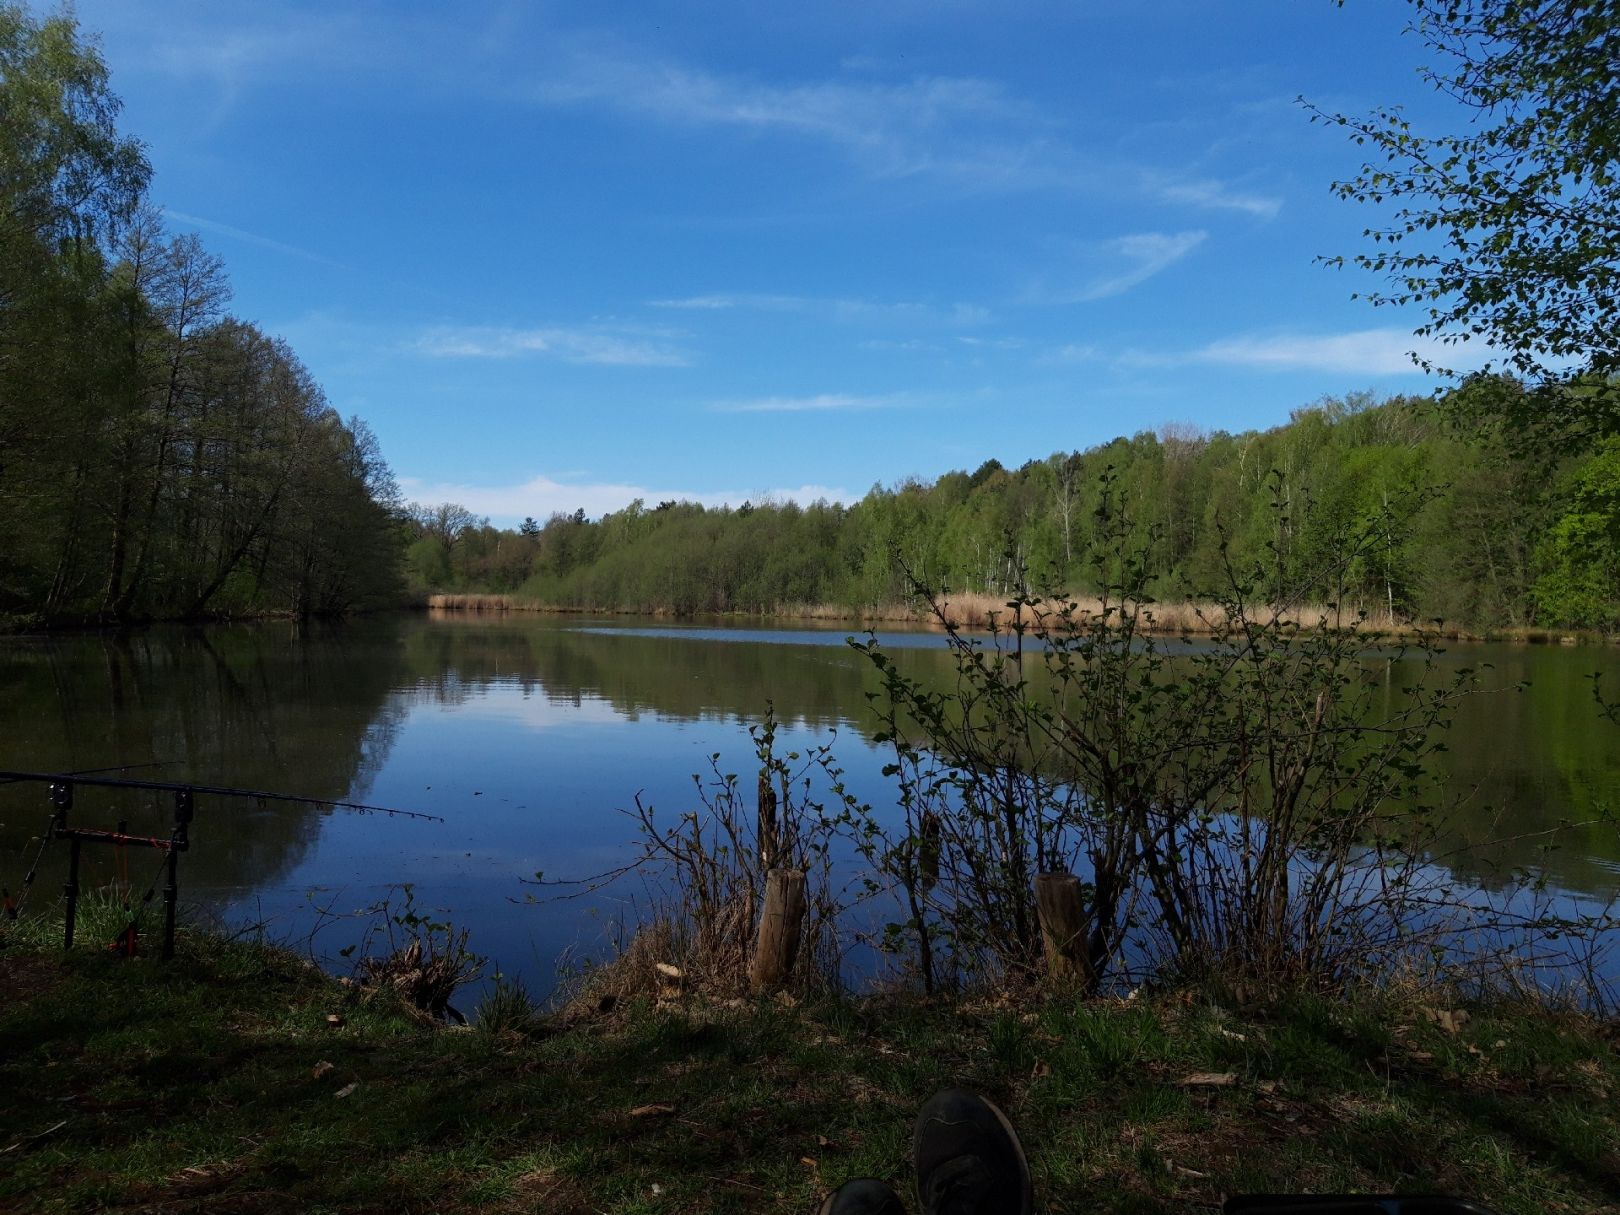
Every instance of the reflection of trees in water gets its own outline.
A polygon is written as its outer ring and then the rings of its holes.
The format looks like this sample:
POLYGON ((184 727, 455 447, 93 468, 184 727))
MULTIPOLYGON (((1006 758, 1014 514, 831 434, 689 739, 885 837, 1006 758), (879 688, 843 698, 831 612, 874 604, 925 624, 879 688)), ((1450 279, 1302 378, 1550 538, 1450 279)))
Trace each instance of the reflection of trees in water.
MULTIPOLYGON (((1611 823, 1562 830, 1567 821, 1593 819, 1605 802, 1620 802, 1620 729, 1597 719, 1586 677, 1599 666, 1620 684, 1620 661, 1610 650, 1458 646, 1442 658, 1444 664, 1494 665, 1483 681, 1492 691, 1464 699, 1440 760, 1450 812, 1437 850, 1453 874, 1488 889, 1506 889, 1516 868, 1535 867, 1569 890, 1607 893, 1617 888, 1613 863, 1620 861, 1620 834, 1611 823), (1531 682, 1527 692, 1510 691, 1522 679, 1531 682)), ((418 683, 450 703, 465 699, 493 680, 503 680, 562 705, 600 698, 629 719, 649 711, 671 720, 759 717, 767 700, 774 701, 780 719, 816 726, 868 724, 865 694, 877 686, 861 658, 835 645, 741 644, 616 631, 580 632, 572 620, 513 616, 449 616, 411 626, 405 646, 418 683)), ((1388 689, 1378 712, 1389 715, 1421 671, 1415 661, 1392 663, 1371 657, 1373 675, 1388 689)), ((894 650, 893 656, 915 674, 935 673, 943 686, 952 669, 943 649, 894 650)))
MULTIPOLYGON (((0 641, 0 766, 61 770, 169 760, 162 777, 365 800, 414 704, 460 705, 498 682, 559 705, 605 704, 628 720, 650 713, 672 721, 756 720, 770 700, 784 723, 841 728, 854 739, 868 728, 866 693, 878 685, 863 659, 837 644, 740 644, 682 637, 580 632, 573 620, 519 617, 397 618, 308 626, 289 624, 151 630, 124 637, 90 634, 0 641)), ((1608 650, 1457 648, 1447 661, 1494 662, 1491 687, 1531 680, 1529 691, 1491 693, 1464 701, 1443 760, 1451 796, 1463 802, 1440 846, 1453 873, 1498 889, 1516 866, 1538 866, 1568 890, 1614 891, 1620 838, 1612 824, 1561 834, 1557 852, 1541 852, 1545 837, 1502 842, 1590 817, 1620 789, 1620 729, 1595 718, 1586 675, 1604 666, 1620 684, 1620 657, 1608 650)), ((274 880, 297 864, 319 829, 319 811, 296 806, 204 799, 186 872, 200 885, 248 888, 274 880)), ((21 871, 23 845, 48 817, 43 789, 0 786, 0 881, 14 884, 21 871)), ((136 829, 162 831, 168 822, 168 803, 84 792, 78 821, 111 823, 126 817, 136 829)), ((950 678, 949 657, 941 648, 893 651, 915 674, 950 678)), ((1391 705, 1416 670, 1396 667, 1385 672, 1391 705)))
POLYGON ((361 740, 350 794, 345 800, 365 802, 369 800, 372 787, 392 751, 401 729, 409 714, 409 706, 396 696, 390 696, 380 707, 375 718, 366 728, 361 740))
MULTIPOLYGON (((1451 871, 1492 891, 1509 888, 1517 870, 1541 871, 1565 889, 1606 894, 1617 888, 1616 864, 1620 862, 1620 832, 1612 822, 1600 821, 1606 807, 1620 803, 1620 730, 1598 718, 1588 678, 1594 670, 1620 667, 1612 650, 1494 646, 1456 648, 1445 657, 1451 663, 1492 666, 1482 674, 1488 691, 1464 699, 1445 741, 1447 749, 1436 761, 1455 807, 1437 847, 1451 871)), ((1403 686, 1419 676, 1416 664, 1390 664, 1388 704, 1394 705, 1403 686)))
MULTIPOLYGON (((285 623, 193 629, 164 628, 123 636, 88 634, 13 640, 0 644, 0 681, 5 703, 0 755, 7 767, 58 770, 162 762, 128 774, 360 801, 385 762, 407 709, 388 698, 403 676, 395 626, 370 622, 341 629, 285 623)), ((183 880, 216 889, 257 886, 273 881, 298 863, 319 830, 319 810, 294 804, 200 798, 183 880)), ((74 818, 83 824, 109 824, 126 818, 134 831, 165 833, 171 812, 167 796, 84 789, 78 797, 74 818)), ((45 791, 37 786, 0 787, 0 856, 6 882, 15 882, 23 846, 47 820, 45 791)))
MULTIPOLYGON (((554 621, 472 616, 428 621, 409 631, 405 645, 417 686, 430 688, 448 703, 460 703, 480 685, 499 679, 556 703, 577 705, 586 699, 603 700, 628 719, 649 712, 674 721, 759 718, 769 700, 775 703, 779 721, 816 727, 863 725, 868 721, 865 693, 879 686, 866 661, 838 644, 741 644, 616 631, 585 632, 554 621)), ((943 676, 948 655, 942 650, 908 651, 905 660, 937 666, 943 676)))

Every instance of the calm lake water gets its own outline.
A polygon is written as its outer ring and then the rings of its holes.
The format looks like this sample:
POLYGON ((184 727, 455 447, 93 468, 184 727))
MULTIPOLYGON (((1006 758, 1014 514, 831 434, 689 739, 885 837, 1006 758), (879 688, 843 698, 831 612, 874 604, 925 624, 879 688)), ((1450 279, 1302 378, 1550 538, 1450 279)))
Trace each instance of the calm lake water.
MULTIPOLYGON (((163 764, 127 775, 238 786, 387 805, 442 816, 441 824, 276 803, 202 798, 181 872, 182 897, 233 924, 267 922, 271 933, 327 959, 360 936, 363 921, 323 915, 357 911, 411 882, 418 902, 472 929, 474 947, 543 992, 562 957, 601 953, 614 926, 646 896, 632 884, 587 898, 533 905, 526 876, 582 876, 615 868, 631 854, 632 824, 621 812, 636 796, 672 812, 696 805, 692 779, 718 751, 724 771, 751 773, 754 760, 747 729, 773 701, 789 747, 834 737, 856 795, 881 804, 883 752, 872 746, 866 693, 876 687, 868 662, 845 645, 848 628, 754 628, 522 615, 392 616, 339 625, 272 624, 156 629, 125 637, 78 635, 0 640, 0 767, 60 771, 124 764, 163 764)), ((1540 871, 1568 898, 1596 905, 1620 891, 1620 833, 1611 825, 1552 830, 1620 801, 1620 729, 1597 718, 1587 678, 1596 670, 1620 687, 1620 654, 1608 649, 1453 645, 1445 662, 1493 666, 1486 679, 1497 691, 1465 701, 1446 756, 1451 787, 1469 796, 1445 850, 1452 870, 1483 889, 1502 890, 1516 867, 1540 871)), ((50 812, 41 786, 0 786, 0 881, 15 890, 50 812)), ((165 832, 169 808, 151 797, 80 789, 75 822, 165 832)), ((917 671, 947 670, 949 658, 937 633, 881 633, 917 671)), ((59 897, 67 851, 59 845, 43 859, 32 907, 59 897)), ((131 854, 131 879, 144 890, 158 854, 131 854)), ((109 849, 86 852, 105 875, 109 849)))

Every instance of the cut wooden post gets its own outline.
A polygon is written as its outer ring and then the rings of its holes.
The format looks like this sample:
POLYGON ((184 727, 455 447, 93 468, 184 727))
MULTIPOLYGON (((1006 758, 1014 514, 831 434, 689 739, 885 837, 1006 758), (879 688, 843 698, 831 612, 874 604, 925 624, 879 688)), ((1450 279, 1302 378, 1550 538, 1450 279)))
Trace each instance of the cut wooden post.
POLYGON ((1035 893, 1049 976, 1061 982, 1090 982, 1090 964, 1085 952, 1087 928, 1080 883, 1074 875, 1065 871, 1038 874, 1035 879, 1035 893))
POLYGON ((766 878, 764 907, 761 916, 756 947, 750 970, 750 983, 754 992, 764 992, 780 986, 791 973, 798 953, 806 907, 806 878, 802 871, 778 868, 770 871, 766 878))

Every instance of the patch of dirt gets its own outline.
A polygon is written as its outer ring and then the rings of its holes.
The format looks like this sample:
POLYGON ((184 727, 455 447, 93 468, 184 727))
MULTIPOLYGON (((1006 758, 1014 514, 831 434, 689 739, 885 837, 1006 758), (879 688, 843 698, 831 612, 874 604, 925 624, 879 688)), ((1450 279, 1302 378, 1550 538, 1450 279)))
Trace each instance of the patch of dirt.
POLYGON ((210 1194, 225 1188, 246 1172, 248 1165, 239 1161, 186 1167, 168 1179, 168 1184, 173 1191, 188 1195, 210 1194))
POLYGON ((847 1078, 846 1089, 849 1097, 857 1106, 875 1104, 898 1106, 906 1104, 902 1099, 859 1075, 853 1074, 847 1078))
POLYGON ((7 993, 8 998, 17 998, 20 1004, 44 997, 60 985, 64 977, 64 967, 59 959, 40 954, 0 950, 0 991, 7 993))
POLYGON ((275 1191, 254 1191, 230 1194, 193 1195, 155 1201, 144 1201, 136 1205, 111 1207, 124 1215, 240 1215, 280 1215, 300 1211, 304 1206, 289 1195, 275 1191))
POLYGON ((540 1169, 525 1174, 515 1179, 511 1196, 500 1207, 500 1211, 532 1215, 583 1215, 594 1210, 583 1187, 574 1179, 562 1176, 556 1170, 540 1169))

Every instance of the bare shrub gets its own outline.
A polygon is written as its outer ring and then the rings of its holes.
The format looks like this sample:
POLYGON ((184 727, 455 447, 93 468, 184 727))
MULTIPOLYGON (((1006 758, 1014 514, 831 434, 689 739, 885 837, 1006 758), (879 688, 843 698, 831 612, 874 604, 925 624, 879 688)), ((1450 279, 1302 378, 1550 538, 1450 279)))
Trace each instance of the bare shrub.
POLYGON ((361 942, 338 951, 342 957, 355 957, 354 972, 360 991, 367 996, 384 991, 398 998, 404 1007, 434 1021, 464 1024, 466 1019, 449 1001, 458 989, 480 977, 486 960, 469 949, 469 932, 418 910, 412 886, 406 883, 377 904, 358 913, 370 921, 361 942))
POLYGON ((614 959, 589 971, 572 1002, 576 1006, 615 1001, 627 995, 691 993, 732 996, 746 992, 767 873, 781 867, 806 874, 807 908, 791 988, 804 991, 838 984, 840 904, 830 885, 829 850, 838 822, 813 795, 818 777, 841 789, 831 743, 778 755, 777 721, 768 703, 762 723, 749 728, 758 764, 756 780, 746 786, 737 774, 722 771, 720 754, 710 755, 709 772, 692 777, 698 806, 667 817, 637 796, 629 813, 636 824, 638 855, 625 867, 584 881, 557 884, 594 888, 635 873, 651 885, 650 910, 614 959))

